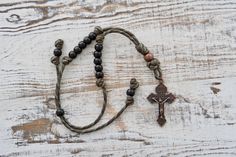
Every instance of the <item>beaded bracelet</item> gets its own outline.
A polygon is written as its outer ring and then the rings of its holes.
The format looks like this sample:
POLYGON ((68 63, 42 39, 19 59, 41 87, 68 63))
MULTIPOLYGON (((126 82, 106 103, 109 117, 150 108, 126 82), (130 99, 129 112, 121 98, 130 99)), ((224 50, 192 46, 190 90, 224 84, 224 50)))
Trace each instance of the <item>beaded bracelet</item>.
POLYGON ((62 58, 62 63, 60 67, 60 57, 62 53, 63 40, 59 39, 55 42, 55 46, 54 55, 51 59, 51 62, 56 65, 57 79, 55 94, 56 114, 61 120, 65 127, 74 132, 82 134, 87 133, 93 132, 101 129, 109 125, 121 115, 127 107, 133 104, 134 102, 133 96, 135 95, 135 91, 139 86, 138 82, 134 77, 130 81, 130 88, 126 91, 127 96, 125 104, 116 115, 110 119, 110 120, 103 124, 94 128, 90 128, 97 124, 101 119, 105 111, 107 104, 107 95, 106 86, 103 78, 104 76, 101 56, 102 58, 103 43, 105 36, 111 33, 117 33, 121 34, 125 36, 133 42, 137 51, 143 55, 149 69, 153 71, 155 78, 160 82, 156 88, 156 94, 152 93, 147 97, 150 103, 159 103, 159 113, 157 121, 161 127, 164 125, 166 121, 164 113, 164 103, 171 103, 175 100, 175 96, 167 91, 167 88, 164 84, 160 67, 160 63, 147 48, 145 45, 138 41, 134 34, 124 29, 116 27, 112 27, 102 28, 98 26, 90 34, 83 39, 83 41, 79 42, 78 46, 75 46, 73 50, 69 52, 69 55, 62 58), (76 126, 70 123, 64 116, 65 113, 61 106, 60 99, 60 88, 62 76, 66 66, 82 52, 93 40, 96 40, 94 55, 95 73, 96 81, 96 85, 102 89, 104 102, 100 113, 96 119, 88 125, 84 126, 76 126))

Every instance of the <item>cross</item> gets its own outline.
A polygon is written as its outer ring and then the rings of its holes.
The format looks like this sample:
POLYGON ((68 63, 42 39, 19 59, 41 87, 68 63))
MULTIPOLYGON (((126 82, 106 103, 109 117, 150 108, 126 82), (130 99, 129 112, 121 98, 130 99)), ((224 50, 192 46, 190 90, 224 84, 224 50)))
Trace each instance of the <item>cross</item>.
POLYGON ((157 121, 158 122, 160 126, 163 126, 164 125, 166 121, 164 113, 164 105, 165 103, 169 103, 169 104, 173 102, 175 100, 175 96, 167 91, 167 87, 162 83, 160 83, 156 88, 156 94, 152 93, 146 98, 152 103, 156 103, 156 101, 159 105, 159 113, 157 121))

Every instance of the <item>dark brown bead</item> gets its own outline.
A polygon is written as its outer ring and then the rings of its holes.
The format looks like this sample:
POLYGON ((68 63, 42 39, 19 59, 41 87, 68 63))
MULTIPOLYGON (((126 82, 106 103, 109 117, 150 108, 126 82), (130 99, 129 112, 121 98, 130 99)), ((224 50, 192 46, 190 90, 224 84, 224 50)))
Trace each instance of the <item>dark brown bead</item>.
POLYGON ((101 52, 103 48, 103 45, 101 44, 96 44, 95 46, 95 50, 99 52, 101 52))
POLYGON ((128 96, 134 96, 135 92, 136 91, 132 89, 128 89, 126 93, 128 96))
POLYGON ((54 48, 54 55, 59 57, 60 55, 61 57, 62 51, 60 49, 56 48, 55 50, 54 48))
POLYGON ((80 47, 78 48, 84 49, 86 47, 86 43, 82 41, 80 42, 79 42, 78 46, 80 47))
POLYGON ((74 52, 77 54, 80 54, 82 51, 81 47, 80 49, 79 46, 75 46, 74 48, 74 52))
POLYGON ((104 75, 103 72, 96 72, 95 76, 96 76, 97 79, 102 78, 103 78, 104 75))
POLYGON ((95 67, 95 71, 98 72, 102 72, 103 68, 103 66, 101 65, 96 65, 95 67))
POLYGON ((97 65, 101 65, 102 63, 102 59, 100 58, 95 58, 94 60, 94 64, 97 65))
POLYGON ((102 56, 102 52, 94 51, 94 52, 93 54, 95 58, 100 58, 102 56))
POLYGON ((57 109, 56 114, 59 118, 60 117, 64 115, 64 110, 62 109, 57 109))
POLYGON ((89 33, 89 36, 88 36, 91 40, 95 40, 96 38, 96 34, 93 32, 89 33))
POLYGON ((70 51, 69 53, 69 57, 73 59, 76 58, 77 54, 73 51, 70 51))
POLYGON ((90 38, 86 36, 83 40, 84 43, 89 44, 91 43, 91 39, 90 38))

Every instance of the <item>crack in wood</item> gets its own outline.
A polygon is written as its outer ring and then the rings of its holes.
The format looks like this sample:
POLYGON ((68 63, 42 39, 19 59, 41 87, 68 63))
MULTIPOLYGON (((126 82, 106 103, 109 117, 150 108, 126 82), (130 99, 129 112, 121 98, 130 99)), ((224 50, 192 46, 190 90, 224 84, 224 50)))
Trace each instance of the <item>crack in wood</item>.
POLYGON ((218 94, 216 93, 220 92, 220 89, 212 86, 210 88, 214 94, 218 94))

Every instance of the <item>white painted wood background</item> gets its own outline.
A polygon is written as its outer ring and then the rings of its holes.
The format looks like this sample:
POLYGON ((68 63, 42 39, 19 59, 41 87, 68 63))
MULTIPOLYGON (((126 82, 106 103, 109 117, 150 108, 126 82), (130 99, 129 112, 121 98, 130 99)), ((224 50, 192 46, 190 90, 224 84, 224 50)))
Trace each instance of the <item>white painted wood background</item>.
MULTIPOLYGON (((236 42, 236 0, 230 0, 81 0, 64 0, 0 0, 0 131, 0 157, 36 157, 41 156, 48 157, 87 156, 155 156, 189 156, 236 156, 236 42), (99 124, 103 123, 111 117, 124 105, 125 93, 131 77, 136 77, 141 85, 135 97, 135 104, 127 109, 119 119, 108 127, 97 132, 80 136, 71 132, 63 126, 55 115, 54 90, 56 79, 55 67, 50 63, 55 40, 59 38, 63 39, 65 43, 63 50, 64 56, 86 35, 97 25, 104 27, 109 26, 118 26, 130 30, 160 59, 167 87, 178 97, 173 104, 166 106, 166 112, 167 124, 161 129, 156 122, 158 106, 149 103, 145 98, 154 90, 157 83, 142 57, 135 49, 131 42, 124 37, 116 34, 108 36, 105 41, 103 55, 105 77, 108 87, 109 104, 104 117, 99 124)), ((93 121, 101 109, 102 98, 101 91, 95 85, 93 66, 93 43, 78 57, 67 68, 64 75, 62 89, 62 105, 66 111, 66 115, 72 123, 83 125, 93 121)))

